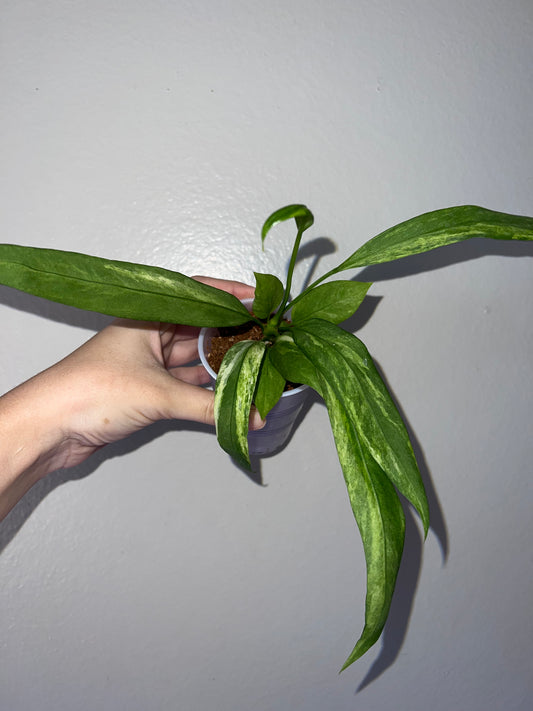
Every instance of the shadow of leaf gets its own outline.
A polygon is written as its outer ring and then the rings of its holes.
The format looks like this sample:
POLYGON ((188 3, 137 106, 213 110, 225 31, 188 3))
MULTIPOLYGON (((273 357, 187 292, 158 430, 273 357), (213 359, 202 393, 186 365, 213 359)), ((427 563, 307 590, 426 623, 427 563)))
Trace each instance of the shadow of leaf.
POLYGON ((336 252, 337 248, 334 242, 330 239, 326 237, 318 237, 305 244, 300 247, 296 260, 296 264, 310 257, 314 257, 310 265, 305 279, 300 290, 305 290, 311 283, 321 258, 328 255, 336 252))
POLYGON ((111 322, 113 318, 99 313, 87 311, 47 300, 0 284, 0 304, 27 313, 33 314, 55 322, 95 331, 99 331, 111 322))

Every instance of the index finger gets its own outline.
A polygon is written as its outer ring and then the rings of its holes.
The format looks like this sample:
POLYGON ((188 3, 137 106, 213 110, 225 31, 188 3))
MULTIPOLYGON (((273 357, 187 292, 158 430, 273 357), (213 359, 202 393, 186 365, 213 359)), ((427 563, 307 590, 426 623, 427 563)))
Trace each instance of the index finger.
POLYGON ((254 287, 238 281, 230 280, 226 280, 197 275, 192 278, 200 282, 225 291, 235 296, 240 299, 253 298, 255 291, 254 287))

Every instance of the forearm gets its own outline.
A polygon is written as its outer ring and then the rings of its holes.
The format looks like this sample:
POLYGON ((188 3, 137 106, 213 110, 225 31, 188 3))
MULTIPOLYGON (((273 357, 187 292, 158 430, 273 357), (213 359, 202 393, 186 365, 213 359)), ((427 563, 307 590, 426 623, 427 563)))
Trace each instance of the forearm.
POLYGON ((60 457, 63 436, 57 413, 57 403, 50 389, 50 378, 46 371, 40 374, 6 394, 0 398, 0 430, 1 434, 0 457, 0 521, 14 505, 38 480, 51 471, 61 466, 60 457))

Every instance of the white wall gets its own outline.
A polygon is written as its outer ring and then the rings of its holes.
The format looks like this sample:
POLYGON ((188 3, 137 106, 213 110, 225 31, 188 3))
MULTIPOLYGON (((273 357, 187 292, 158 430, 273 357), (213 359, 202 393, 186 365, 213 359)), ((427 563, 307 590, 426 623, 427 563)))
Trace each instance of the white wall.
MULTIPOLYGON (((524 711, 532 694, 531 659, 532 354, 533 266, 531 246, 477 243, 364 273, 376 282, 358 331, 380 365, 411 426, 430 493, 434 527, 422 549, 418 522, 410 521, 398 590, 383 642, 339 677, 337 672, 360 632, 364 605, 364 561, 322 404, 313 404, 286 451, 262 462, 262 487, 238 470, 217 446, 210 429, 177 423, 161 425, 113 447, 79 469, 55 474, 33 490, 0 527, 0 708, 12 711, 216 709, 220 711, 425 710, 524 711)), ((316 215, 313 237, 330 237, 338 248, 320 261, 321 270, 333 266, 373 234, 418 212, 470 202, 509 212, 533 214, 533 5, 530 0, 312 0, 140 1, 3 0, 1 11, 1 241, 75 250, 166 266, 183 271, 250 280, 253 269, 284 274, 290 232, 276 231, 262 254, 257 232, 272 209, 290 202, 306 202, 316 215)), ((0 391, 4 391, 62 356, 107 322, 106 318, 48 304, 0 287, 0 391)), ((297 274, 300 284, 311 256, 297 274)))

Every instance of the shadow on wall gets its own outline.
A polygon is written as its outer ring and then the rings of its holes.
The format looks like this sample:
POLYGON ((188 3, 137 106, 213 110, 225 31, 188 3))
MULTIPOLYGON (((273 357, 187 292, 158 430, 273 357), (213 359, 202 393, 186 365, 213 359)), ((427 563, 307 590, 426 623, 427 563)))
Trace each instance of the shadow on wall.
POLYGON ((0 304, 27 313, 34 314, 54 322, 94 331, 100 331, 112 321, 112 317, 93 312, 83 310, 50 301, 0 284, 0 304))
POLYGON ((204 432, 214 436, 214 428, 207 425, 178 421, 160 421, 124 439, 109 445, 93 454, 89 459, 74 467, 53 472, 35 484, 29 492, 17 503, 0 524, 0 555, 22 527, 42 501, 55 489, 63 484, 85 478, 93 473, 108 460, 130 454, 138 449, 170 432, 204 432))

